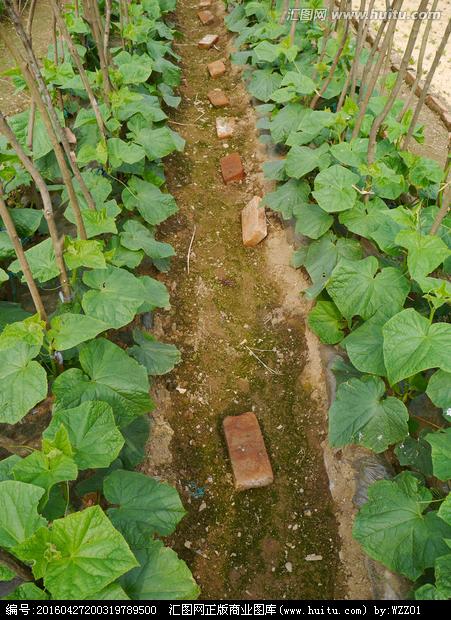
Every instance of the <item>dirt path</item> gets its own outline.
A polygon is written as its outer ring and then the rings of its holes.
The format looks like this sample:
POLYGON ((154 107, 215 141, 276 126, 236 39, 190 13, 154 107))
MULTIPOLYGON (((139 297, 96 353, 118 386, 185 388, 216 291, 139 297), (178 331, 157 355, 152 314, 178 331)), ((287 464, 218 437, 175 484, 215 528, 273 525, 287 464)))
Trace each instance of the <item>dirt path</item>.
POLYGON ((262 194, 254 119, 239 75, 229 67, 226 76, 212 82, 207 76, 206 63, 227 56, 228 37, 222 21, 222 2, 212 4, 218 18, 213 26, 202 27, 196 15, 198 2, 179 0, 176 16, 177 26, 184 36, 178 44, 184 78, 181 109, 173 116, 172 124, 187 140, 185 153, 174 157, 167 167, 169 188, 176 198, 181 212, 167 224, 159 238, 174 245, 178 256, 165 280, 171 292, 172 309, 168 316, 161 315, 156 318, 157 335, 181 348, 184 362, 154 388, 159 409, 154 416, 153 437, 143 471, 174 482, 182 494, 187 513, 171 543, 192 569, 200 585, 203 599, 342 598, 347 595, 344 573, 339 557, 339 538, 320 444, 325 436, 325 386, 318 354, 304 326, 306 311, 299 299, 301 274, 288 267, 291 250, 277 221, 270 220, 269 239, 255 249, 245 249, 241 243, 240 210, 254 194, 262 194), (275 473, 275 483, 268 488, 235 493, 222 431, 222 418, 254 409, 260 421, 275 473), (239 150, 248 172, 245 183, 224 186, 219 171, 220 156, 239 150), (216 138, 214 126, 215 116, 237 116, 239 127, 227 147, 216 138), (221 87, 231 97, 231 107, 220 111, 210 108, 206 94, 212 87, 221 87), (207 31, 221 34, 217 50, 200 51, 195 44, 207 31), (275 372, 268 372, 249 352, 247 345, 275 372), (195 235, 187 274, 186 255, 195 226, 195 235), (322 555, 322 561, 305 561, 308 554, 322 555))

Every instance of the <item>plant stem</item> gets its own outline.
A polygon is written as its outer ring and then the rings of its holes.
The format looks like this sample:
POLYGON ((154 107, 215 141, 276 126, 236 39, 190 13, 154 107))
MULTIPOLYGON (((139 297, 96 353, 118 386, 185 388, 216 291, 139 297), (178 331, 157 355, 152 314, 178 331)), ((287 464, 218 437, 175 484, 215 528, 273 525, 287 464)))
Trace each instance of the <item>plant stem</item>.
POLYGON ((109 43, 111 24, 111 15, 112 9, 111 4, 111 0, 105 0, 105 25, 104 29, 103 50, 104 58, 109 65, 111 62, 111 56, 109 48, 109 43))
POLYGON ((85 20, 89 23, 94 40, 97 48, 100 67, 103 79, 104 101, 108 105, 110 101, 111 85, 108 70, 108 65, 103 52, 104 50, 104 35, 99 11, 97 1, 85 0, 85 20))
POLYGON ((336 53, 331 66, 327 77, 323 83, 320 91, 316 93, 312 100, 310 105, 310 109, 314 110, 316 107, 316 105, 321 98, 324 93, 332 80, 341 57, 344 48, 346 43, 349 27, 350 20, 345 20, 346 22, 345 27, 340 45, 336 53))
POLYGON ((33 276, 19 237, 14 224, 3 197, 3 186, 0 182, 0 215, 2 219, 9 237, 13 246, 33 301, 36 310, 42 321, 48 322, 47 314, 42 301, 40 294, 33 276))
POLYGON ((422 91, 417 103, 409 128, 408 132, 403 142, 402 148, 406 151, 413 134, 414 130, 420 114, 421 109, 428 94, 428 91, 434 75, 439 63, 442 58, 445 49, 451 32, 451 19, 450 19, 441 41, 436 51, 435 56, 428 73, 425 79, 422 91))
POLYGON ((300 0, 296 0, 292 14, 292 23, 290 29, 289 41, 291 46, 294 44, 296 30, 299 20, 299 14, 300 0))
MULTIPOLYGON (((416 19, 412 27, 404 54, 400 66, 395 84, 390 93, 383 109, 379 115, 374 119, 369 136, 368 155, 368 164, 370 165, 374 162, 377 136, 379 129, 386 118, 392 107, 404 81, 404 78, 419 31, 421 24, 421 19, 416 19)), ((428 0, 421 0, 418 10, 419 13, 425 11, 428 4, 428 0)))
POLYGON ((16 153, 25 169, 32 177, 40 193, 42 199, 44 216, 47 222, 48 227, 55 255, 56 262, 60 273, 60 282, 64 301, 67 302, 71 300, 71 291, 68 282, 68 278, 62 251, 62 244, 57 229, 54 218, 50 194, 42 176, 31 160, 26 154, 8 124, 3 114, 0 111, 0 131, 6 138, 16 153))
POLYGON ((60 32, 68 47, 82 81, 95 115, 96 120, 102 139, 105 140, 105 129, 103 120, 100 111, 99 106, 84 68, 82 60, 77 50, 71 37, 61 13, 60 8, 56 0, 50 0, 51 6, 59 28, 60 32))

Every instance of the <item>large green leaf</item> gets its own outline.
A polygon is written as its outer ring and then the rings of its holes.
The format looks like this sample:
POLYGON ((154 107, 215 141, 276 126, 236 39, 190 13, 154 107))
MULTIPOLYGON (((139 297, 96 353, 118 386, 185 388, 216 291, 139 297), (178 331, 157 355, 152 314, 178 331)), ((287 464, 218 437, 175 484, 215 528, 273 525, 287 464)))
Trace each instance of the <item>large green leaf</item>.
POLYGON ((293 146, 290 150, 287 156, 285 166, 285 170, 288 176, 299 179, 316 168, 322 170, 330 165, 329 145, 325 143, 319 147, 313 149, 306 146, 293 146))
POLYGON ((439 266, 443 261, 451 255, 451 252, 440 237, 431 235, 423 235, 419 232, 411 230, 401 230, 396 237, 395 242, 408 250, 408 255, 407 262, 410 274, 415 279, 426 276, 439 266))
POLYGON ((51 422, 47 429, 43 432, 43 437, 47 439, 53 439, 61 425, 67 429, 70 441, 74 451, 74 459, 79 469, 102 468, 108 467, 117 457, 124 444, 124 440, 120 431, 116 426, 112 408, 107 403, 99 401, 88 401, 72 409, 57 409, 53 414, 51 422))
POLYGON ((356 518, 353 531, 354 536, 363 546, 369 556, 381 562, 391 570, 400 573, 413 581, 417 579, 426 568, 433 566, 436 558, 447 553, 448 549, 444 539, 451 537, 451 527, 447 525, 438 517, 436 512, 426 512, 432 497, 431 493, 425 488, 415 476, 405 471, 392 481, 379 481, 370 486, 368 492, 368 501, 360 510, 356 518))
POLYGON ((336 164, 320 172, 315 178, 314 186, 315 190, 312 194, 321 208, 327 212, 331 213, 344 211, 353 208, 357 198, 357 191, 352 187, 358 183, 360 177, 343 166, 336 164))
MULTIPOLYGON (((59 272, 55 259, 55 255, 51 239, 49 238, 28 249, 25 253, 31 271, 34 278, 40 282, 44 283, 58 276, 59 272)), ((21 272, 20 262, 16 260, 9 265, 8 269, 14 273, 21 272)), ((22 281, 25 281, 24 277, 22 275, 22 281)))
POLYGON ((10 456, 1 460, 0 461, 0 481, 8 480, 12 480, 13 478, 12 470, 15 464, 21 460, 21 457, 14 454, 10 456))
POLYGON ((441 480, 445 481, 451 478, 451 427, 445 430, 428 434, 426 441, 431 445, 432 451, 432 456, 433 472, 435 476, 441 480))
POLYGON ((175 488, 140 473, 121 470, 117 470, 110 474, 104 481, 103 490, 104 495, 108 502, 114 506, 108 509, 107 513, 113 524, 124 536, 130 545, 134 548, 141 548, 145 547, 154 534, 166 536, 174 532, 177 525, 184 515, 185 511, 175 488))
POLYGON ((35 357, 40 351, 44 341, 44 330, 45 324, 37 314, 22 320, 6 325, 0 336, 0 351, 14 346, 27 345, 29 349, 29 353, 30 357, 35 357))
POLYGON ((300 204, 295 205, 293 209, 293 215, 296 219, 295 231, 313 239, 317 239, 330 229, 334 221, 333 216, 327 213, 315 203, 304 202, 300 204))
POLYGON ((181 359, 180 351, 173 345, 159 342, 150 334, 138 330, 134 330, 133 334, 136 345, 129 349, 129 353, 141 364, 145 367, 150 375, 162 375, 171 371, 176 364, 180 363, 181 359))
MULTIPOLYGON (((33 235, 38 229, 41 223, 43 216, 43 212, 44 211, 30 208, 10 208, 8 210, 14 223, 19 236, 22 237, 32 237, 33 235)), ((3 224, 1 217, 0 219, 0 223, 3 224)))
POLYGON ((144 149, 139 145, 135 144, 132 142, 126 142, 118 138, 112 138, 107 141, 108 154, 110 163, 114 168, 119 168, 123 163, 132 164, 136 163, 143 159, 145 155, 144 149))
POLYGON ((174 199, 170 194, 162 192, 159 188, 152 184, 137 177, 132 177, 128 182, 128 186, 122 191, 122 200, 127 209, 132 210, 136 208, 144 219, 151 225, 156 226, 177 212, 177 206, 174 199))
POLYGON ((127 426, 121 429, 125 442, 124 446, 119 456, 124 468, 132 470, 143 461, 146 454, 146 445, 149 437, 150 429, 150 421, 148 416, 140 416, 127 426))
POLYGON ((126 51, 122 51, 114 56, 114 61, 122 78, 123 84, 139 84, 147 81, 152 71, 153 63, 150 57, 146 54, 133 54, 133 55, 126 51))
POLYGON ((16 601, 25 600, 49 600, 49 595, 40 588, 31 582, 27 582, 20 585, 12 592, 5 597, 5 600, 12 600, 16 601))
POLYGON ((172 549, 166 548, 160 540, 151 540, 146 549, 138 550, 135 555, 141 565, 120 578, 120 582, 123 588, 130 598, 134 600, 189 600, 196 599, 199 594, 199 589, 187 566, 172 549))
POLYGON ((348 335, 343 342, 349 357, 353 365, 359 370, 364 373, 374 374, 384 376, 386 375, 383 353, 383 339, 382 328, 385 322, 385 318, 378 316, 372 317, 348 335))
POLYGON ((105 322, 93 317, 80 314, 66 313, 52 317, 51 324, 51 328, 48 332, 48 338, 55 350, 62 351, 69 349, 94 338, 102 332, 114 326, 105 323, 105 322))
POLYGON ((43 367, 37 362, 32 359, 36 353, 25 343, 18 342, 14 345, 0 350, 0 419, 2 423, 14 424, 22 418, 37 404, 47 397, 47 376, 43 367))
POLYGON ((78 469, 73 459, 65 454, 60 450, 54 448, 48 452, 40 451, 34 451, 28 456, 22 459, 14 466, 12 471, 15 479, 19 481, 32 484, 45 490, 46 494, 44 497, 46 501, 51 488, 58 483, 77 479, 78 469))
POLYGON ((335 344, 341 341, 344 335, 343 331, 346 326, 346 323, 334 303, 329 301, 318 301, 313 309, 309 314, 308 319, 308 324, 310 328, 320 339, 323 343, 330 344, 335 344))
POLYGON ((340 223, 344 224, 351 232, 366 238, 372 238, 372 233, 384 222, 389 210, 386 205, 381 199, 376 197, 366 203, 364 202, 356 202, 355 206, 351 209, 340 213, 339 218, 340 223))
POLYGON ((22 482, 7 480, 0 483, 0 545, 7 549, 12 548, 26 540, 31 536, 41 527, 46 525, 46 520, 38 514, 37 510, 39 502, 44 492, 42 488, 22 482))
POLYGON ((377 313, 387 316, 392 316, 401 310, 410 288, 409 283, 400 270, 392 267, 383 268, 376 276, 379 267, 377 258, 371 256, 358 261, 341 261, 334 270, 327 286, 327 290, 342 314, 348 319, 358 315, 366 320, 377 313))
POLYGON ((360 444, 378 453, 384 451, 391 445, 404 439, 408 434, 408 411, 404 404, 396 398, 392 397, 384 398, 385 390, 385 384, 379 377, 365 376, 361 378, 352 378, 340 385, 337 391, 336 399, 329 411, 329 440, 332 446, 339 447, 349 444, 360 444))
POLYGON ((117 329, 131 322, 137 313, 139 308, 146 300, 146 292, 141 280, 126 270, 114 266, 101 270, 93 270, 84 274, 83 279, 84 283, 92 289, 84 294, 82 300, 82 308, 88 316, 95 318, 117 329))
POLYGON ((282 81, 282 77, 279 73, 275 72, 270 68, 267 69, 255 70, 248 85, 248 90, 250 94, 259 100, 266 102, 270 100, 272 94, 280 85, 282 81))
POLYGON ((342 164, 357 168, 365 162, 367 153, 369 140, 359 138, 348 142, 343 142, 331 146, 330 153, 342 164))
POLYGON ((173 247, 169 244, 157 241, 147 227, 135 220, 130 220, 124 224, 123 232, 120 235, 121 244, 126 248, 133 251, 142 250, 152 259, 157 260, 166 258, 176 255, 173 247))
POLYGON ((425 438, 426 433, 422 432, 418 438, 416 439, 410 436, 406 437, 395 449, 395 454, 397 457, 401 466, 412 468, 426 476, 432 476, 433 473, 432 468, 431 447, 425 438))
POLYGON ((131 358, 121 349, 109 341, 100 338, 82 346, 79 359, 82 370, 74 368, 64 372, 55 380, 53 391, 56 397, 58 409, 71 409, 86 401, 98 400, 106 402, 112 407, 116 422, 121 427, 127 425, 136 417, 149 412, 153 409, 153 403, 149 396, 149 382, 146 369, 131 358))
POLYGON ((297 129, 302 118, 306 113, 307 111, 298 104, 296 103, 290 103, 277 111, 271 120, 270 125, 271 138, 277 143, 285 141, 291 132, 297 129))
POLYGON ((451 347, 451 325, 444 323, 432 323, 411 307, 393 316, 383 327, 384 342, 383 347, 385 364, 389 379, 392 384, 430 368, 439 368, 451 373, 451 362, 449 354, 451 347))
POLYGON ((55 599, 68 600, 82 599, 101 590, 122 575, 137 565, 136 559, 121 534, 117 531, 99 506, 95 506, 69 515, 64 518, 55 520, 49 530, 42 529, 14 551, 22 560, 33 563, 33 572, 36 578, 43 577, 45 586, 55 599))
POLYGON ((289 179, 286 183, 279 185, 276 190, 265 195, 263 199, 263 203, 273 210, 281 213, 284 219, 290 219, 293 215, 295 208, 307 202, 310 191, 310 187, 306 181, 302 180, 289 179))
POLYGON ((176 150, 183 151, 185 142, 178 134, 167 127, 161 127, 157 129, 145 128, 138 132, 135 139, 137 143, 142 146, 147 156, 150 160, 155 160, 160 159, 170 154, 176 150))
POLYGON ((98 241, 92 240, 73 239, 69 237, 66 237, 64 247, 64 259, 68 268, 72 270, 81 267, 86 267, 94 269, 106 268, 105 260, 102 249, 102 243, 98 241))
POLYGON ((438 407, 445 409, 451 408, 451 373, 441 370, 437 370, 430 378, 426 392, 432 402, 438 407))

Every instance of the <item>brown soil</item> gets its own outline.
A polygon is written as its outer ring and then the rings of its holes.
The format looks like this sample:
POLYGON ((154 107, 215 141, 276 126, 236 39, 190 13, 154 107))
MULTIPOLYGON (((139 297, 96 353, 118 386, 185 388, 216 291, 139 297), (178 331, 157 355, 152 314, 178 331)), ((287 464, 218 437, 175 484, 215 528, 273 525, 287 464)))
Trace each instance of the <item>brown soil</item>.
MULTIPOLYGON (((176 344, 183 353, 183 363, 154 387, 158 406, 147 458, 141 470, 177 484, 188 512, 170 543, 188 563, 200 585, 203 599, 336 599, 348 597, 347 573, 341 561, 338 529, 323 460, 327 398, 317 342, 305 329, 306 308, 299 300, 302 275, 289 267, 291 249, 277 219, 269 220, 269 239, 254 250, 245 249, 241 243, 240 210, 254 194, 263 194, 254 117, 239 74, 229 66, 225 77, 213 81, 207 77, 206 63, 227 57, 228 36, 222 21, 222 2, 212 6, 219 19, 207 31, 220 33, 219 49, 199 50, 196 43, 207 30, 198 21, 195 1, 180 0, 175 18, 183 37, 177 45, 183 71, 182 104, 170 122, 187 141, 185 152, 174 156, 167 164, 168 185, 181 211, 164 226, 159 238, 173 244, 178 254, 165 281, 172 293, 172 311, 156 318, 158 337, 176 344), (275 483, 268 488, 235 493, 222 430, 224 416, 254 410, 260 422, 275 473, 275 483), (247 172, 245 183, 224 186, 219 171, 219 159, 226 154, 239 151, 247 172), (238 120, 235 136, 224 144, 215 137, 215 116, 234 116, 238 120), (206 95, 212 87, 221 87, 231 98, 231 108, 212 110, 206 95), (309 553, 323 556, 321 561, 305 561, 309 553), (189 273, 186 256, 193 236, 189 273)), ((361 571, 360 588, 353 596, 369 597, 362 562, 352 568, 361 571)))

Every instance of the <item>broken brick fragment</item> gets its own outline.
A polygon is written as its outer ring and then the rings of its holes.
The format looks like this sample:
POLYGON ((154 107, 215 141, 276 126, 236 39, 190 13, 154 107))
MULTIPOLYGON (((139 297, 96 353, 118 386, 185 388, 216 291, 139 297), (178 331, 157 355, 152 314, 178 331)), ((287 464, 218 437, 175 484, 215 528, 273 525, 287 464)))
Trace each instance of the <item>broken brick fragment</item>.
POLYGON ((222 175, 225 184, 235 181, 241 181, 245 178, 245 173, 240 155, 237 153, 232 153, 222 158, 220 162, 222 175))
POLYGON ((223 61, 219 60, 209 63, 207 66, 209 73, 212 78, 216 78, 222 76, 226 71, 226 67, 223 61))
POLYGON ((271 465, 257 418, 253 412, 249 412, 236 416, 229 416, 224 419, 223 425, 225 436, 233 471, 236 490, 241 491, 266 486, 272 483, 274 479, 271 465))
POLYGON ((229 105, 230 101, 226 94, 222 90, 218 89, 215 89, 207 93, 208 98, 211 104, 215 107, 225 107, 229 105))
POLYGON ((215 34, 206 34, 198 43, 198 47, 201 49, 210 49, 219 39, 219 35, 215 34))
POLYGON ((235 120, 230 118, 226 118, 218 117, 216 120, 216 131, 218 139, 226 139, 232 137, 235 127, 235 120))
POLYGON ((267 235, 267 225, 265 211, 264 207, 260 206, 261 198, 255 195, 252 199, 242 211, 241 215, 242 225, 242 235, 244 247, 254 247, 264 239, 267 235))
POLYGON ((201 21, 203 25, 208 25, 214 22, 215 18, 215 17, 211 11, 207 10, 202 10, 197 13, 199 20, 201 21))

